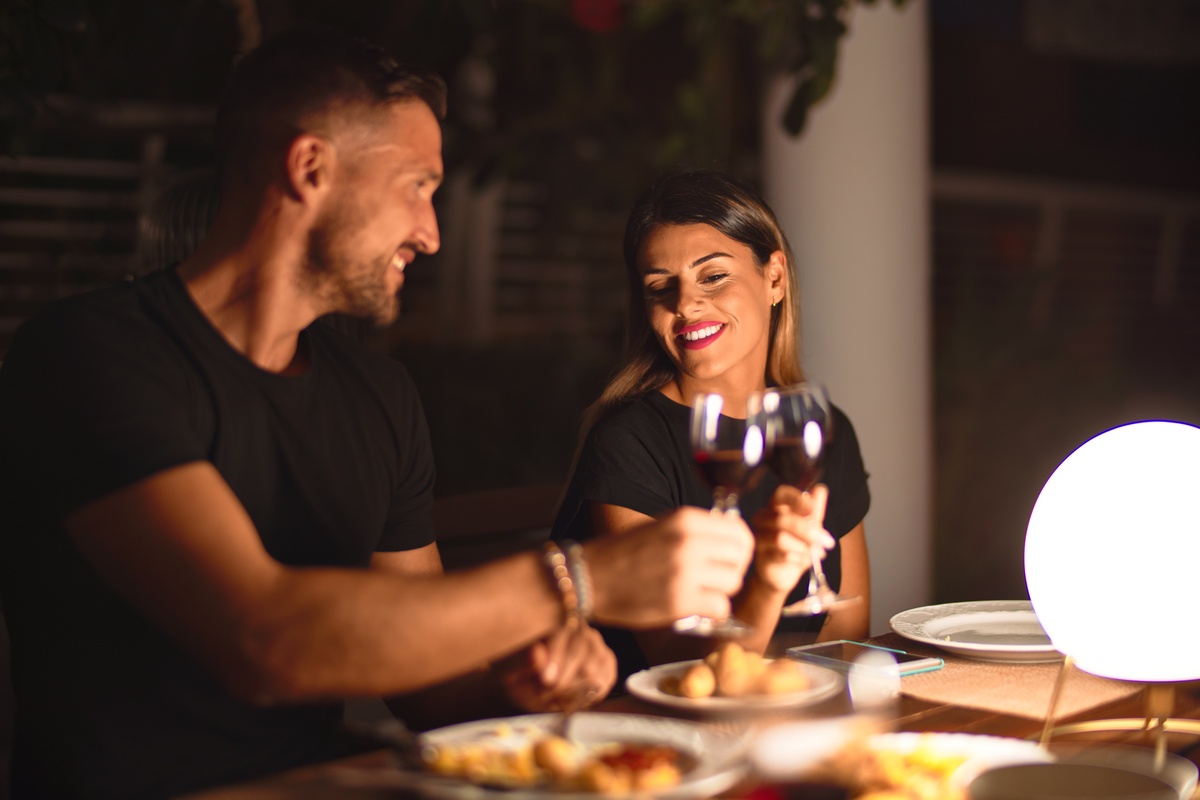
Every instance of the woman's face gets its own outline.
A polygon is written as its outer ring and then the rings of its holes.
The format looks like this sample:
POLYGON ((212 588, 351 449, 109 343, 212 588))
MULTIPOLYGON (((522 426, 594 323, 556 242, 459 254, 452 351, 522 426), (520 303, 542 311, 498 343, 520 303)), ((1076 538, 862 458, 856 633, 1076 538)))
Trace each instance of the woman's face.
POLYGON ((679 369, 681 387, 687 383, 689 391, 718 390, 725 386, 735 390, 746 391, 762 387, 769 348, 771 306, 783 298, 785 269, 784 253, 776 250, 761 269, 749 247, 730 238, 708 224, 662 225, 648 235, 640 251, 637 266, 643 280, 646 314, 660 344, 679 369))

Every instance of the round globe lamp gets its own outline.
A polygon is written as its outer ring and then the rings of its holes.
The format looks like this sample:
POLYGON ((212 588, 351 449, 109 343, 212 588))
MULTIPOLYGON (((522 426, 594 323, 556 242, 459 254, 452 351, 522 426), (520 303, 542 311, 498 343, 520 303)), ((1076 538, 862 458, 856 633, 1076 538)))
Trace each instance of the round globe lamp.
MULTIPOLYGON (((1147 692, 1147 719, 1083 723, 1089 730, 1140 729, 1200 733, 1200 722, 1167 719, 1174 699, 1172 683, 1200 679, 1200 648, 1192 625, 1200 575, 1200 428, 1179 422, 1145 420, 1116 427, 1091 438, 1069 455, 1055 470, 1040 493, 1029 520, 1024 555, 1027 588, 1037 618, 1056 648, 1066 656, 1042 740, 1047 741, 1060 686, 1072 666, 1106 678, 1163 685, 1147 692)), ((1057 733, 1083 730, 1079 725, 1057 728, 1057 733)))

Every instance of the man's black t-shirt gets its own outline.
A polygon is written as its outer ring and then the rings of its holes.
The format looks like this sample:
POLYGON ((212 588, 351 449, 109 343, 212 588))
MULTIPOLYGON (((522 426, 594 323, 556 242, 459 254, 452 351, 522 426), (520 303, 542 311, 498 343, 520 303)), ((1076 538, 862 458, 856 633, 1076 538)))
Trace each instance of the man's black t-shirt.
POLYGON ((373 552, 419 548, 432 542, 433 461, 426 423, 415 388, 403 367, 316 322, 300 336, 310 365, 301 375, 283 376, 263 371, 231 347, 195 306, 175 271, 168 269, 120 286, 62 301, 21 327, 0 371, 0 589, 12 642, 13 676, 17 706, 13 763, 14 797, 158 797, 260 774, 334 755, 339 744, 340 703, 261 708, 235 700, 165 632, 129 605, 81 556, 64 531, 64 517, 98 499, 167 469, 195 461, 213 463, 246 509, 270 555, 285 565, 366 568, 373 552))
MULTIPOLYGON (((689 409, 654 390, 607 413, 588 433, 552 531, 556 539, 586 540, 593 535, 588 507, 591 502, 624 507, 654 517, 686 504, 706 508, 712 505, 712 492, 695 467, 689 437, 689 409)), ((835 405, 831 426, 832 434, 820 479, 830 488, 824 527, 839 540, 863 520, 870 505, 867 477, 855 432, 847 416, 835 405)), ((603 627, 599 628, 618 657, 621 678, 648 665, 630 631, 603 627)), ((769 470, 755 488, 739 498, 739 508, 747 521, 768 502, 780 482, 769 470)), ((826 616, 781 618, 778 631, 818 631, 826 616)), ((835 591, 841 584, 840 546, 830 551, 822 565, 835 591)), ((807 573, 789 596, 789 603, 802 599, 808 588, 807 573)))

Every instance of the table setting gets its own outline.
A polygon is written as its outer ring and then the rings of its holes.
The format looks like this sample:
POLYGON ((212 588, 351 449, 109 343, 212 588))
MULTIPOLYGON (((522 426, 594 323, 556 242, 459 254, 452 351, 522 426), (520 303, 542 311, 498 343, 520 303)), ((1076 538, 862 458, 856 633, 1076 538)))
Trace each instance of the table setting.
MULTIPOLYGON (((188 795, 188 800, 248 800, 287 797, 434 797, 455 800, 583 800, 613 796, 689 800, 711 797, 769 800, 836 797, 851 800, 1062 800, 1105 797, 1147 800, 1187 800, 1196 796, 1200 738, 1200 650, 1182 636, 1157 640, 1154 656, 1132 659, 1113 643, 1115 633, 1134 630, 1094 625, 1100 594, 1109 591, 1112 571, 1072 571, 1079 550, 1055 550, 1065 522, 1045 523, 1065 475, 1085 445, 1057 470, 1036 505, 1025 545, 1030 598, 963 601, 916 607, 892 615, 887 632, 861 642, 866 651, 839 669, 796 658, 813 639, 777 633, 764 657, 741 650, 736 625, 708 657, 654 666, 629 676, 621 690, 592 709, 570 714, 535 714, 461 724, 391 739, 393 746, 247 784, 188 795), (932 667, 903 676, 895 658, 903 653, 928 657, 932 667)), ((1095 542, 1127 522, 1118 516, 1090 519, 1085 535, 1095 542)), ((1127 448, 1108 455, 1118 463, 1164 463, 1164 453, 1131 456, 1127 448)), ((1155 589, 1177 594, 1164 617, 1177 624, 1178 609, 1186 608, 1186 585, 1155 589)), ((824 597, 816 580, 801 614, 848 598, 824 597)), ((1163 445, 1157 427, 1132 443, 1163 445)), ((736 506, 735 492, 725 485, 721 514, 736 506)), ((1115 544, 1107 543, 1109 557, 1128 559, 1115 544)), ((1121 611, 1108 606, 1108 621, 1121 611)))
MULTIPOLYGON (((610 698, 592 710, 569 715, 537 714, 459 724, 419 735, 417 752, 427 760, 426 769, 414 769, 388 748, 331 763, 313 766, 258 782, 191 795, 188 800, 249 800, 279 797, 429 797, 456 800, 582 800, 615 796, 685 800, 704 798, 818 797, 813 787, 836 785, 846 798, 890 797, 977 800, 969 789, 980 776, 1019 766, 1054 764, 1109 766, 1162 781, 1179 800, 1194 796, 1199 752, 1191 741, 1173 743, 1186 757, 1170 753, 1157 768, 1146 736, 1065 737, 1042 747, 1037 740, 1061 660, 1039 663, 972 659, 911 640, 894 631, 867 640, 870 644, 913 652, 939 652, 946 665, 937 671, 898 678, 898 695, 855 699, 848 674, 809 664, 800 665, 813 680, 808 689, 776 696, 684 698, 654 688, 685 664, 665 665, 629 676, 624 694, 610 698), (669 783, 646 789, 604 790, 569 782, 557 786, 542 779, 533 753, 547 737, 567 739, 580 752, 600 758, 615 755, 622 745, 672 748, 677 772, 669 783), (517 776, 498 777, 481 767, 438 774, 432 760, 456 751, 461 762, 463 752, 502 754, 493 762, 517 776), (907 780, 919 789, 889 783, 907 780)), ((1078 673, 1079 683, 1059 701, 1063 719, 1082 719, 1103 712, 1139 708, 1141 686, 1078 673)), ((1200 684, 1189 685, 1177 713, 1200 719, 1200 684)), ((770 649, 781 654, 796 641, 795 637, 779 636, 770 649)))

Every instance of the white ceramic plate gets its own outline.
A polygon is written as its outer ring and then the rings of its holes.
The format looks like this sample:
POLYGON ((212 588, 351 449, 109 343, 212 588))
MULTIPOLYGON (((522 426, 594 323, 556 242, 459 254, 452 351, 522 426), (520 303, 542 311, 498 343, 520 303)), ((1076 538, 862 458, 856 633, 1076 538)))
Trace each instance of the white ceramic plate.
POLYGON ((869 739, 869 746, 876 751, 885 750, 908 754, 920 747, 927 747, 942 755, 966 757, 966 761, 952 774, 950 781, 952 785, 964 790, 973 779, 982 772, 995 767, 1029 763, 1049 763, 1055 761, 1055 757, 1040 747, 1036 742, 1006 737, 957 733, 930 733, 902 732, 876 735, 869 739))
MULTIPOLYGON (((654 797, 670 800, 693 800, 711 797, 729 788, 742 778, 748 766, 744 740, 739 736, 697 722, 634 714, 578 712, 570 720, 568 735, 571 740, 583 746, 622 742, 664 744, 673 746, 691 760, 695 766, 683 774, 681 782, 670 790, 654 792, 654 797)), ((514 747, 550 732, 556 732, 560 716, 556 714, 534 714, 524 716, 479 721, 446 727, 422 735, 422 741, 429 744, 474 742, 494 744, 498 747, 514 747)), ((410 776, 413 785, 423 796, 457 800, 584 800, 598 795, 582 792, 560 792, 539 788, 517 789, 481 787, 465 781, 429 775, 410 776)))
POLYGON ((1053 646, 1038 621, 1028 600, 1001 600, 952 603, 921 607, 902 612, 891 618, 888 625, 898 634, 913 641, 934 646, 954 654, 979 660, 1021 663, 1040 663, 1058 661, 1063 657, 1053 646))
POLYGON ((814 704, 839 693, 843 684, 843 677, 836 671, 816 665, 799 664, 812 683, 807 689, 799 692, 774 695, 757 695, 734 698, 728 697, 686 698, 664 692, 660 687, 665 678, 682 676, 698 659, 656 666, 630 675, 626 680, 626 689, 634 696, 647 701, 666 706, 694 711, 712 712, 719 711, 743 711, 749 709, 766 709, 795 708, 814 704))

